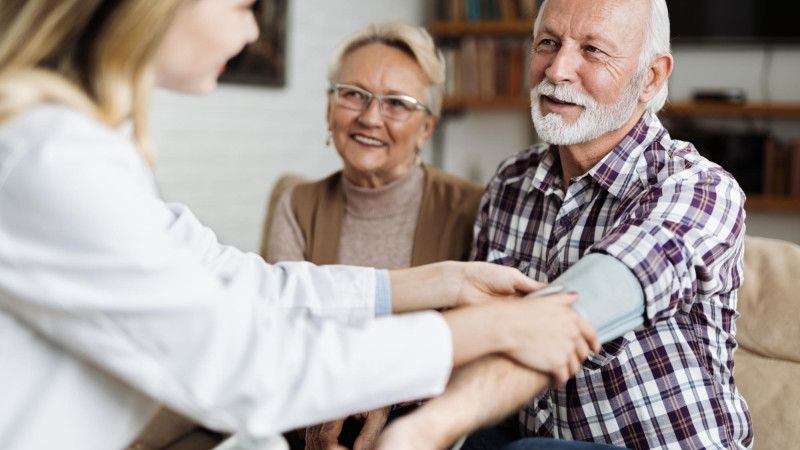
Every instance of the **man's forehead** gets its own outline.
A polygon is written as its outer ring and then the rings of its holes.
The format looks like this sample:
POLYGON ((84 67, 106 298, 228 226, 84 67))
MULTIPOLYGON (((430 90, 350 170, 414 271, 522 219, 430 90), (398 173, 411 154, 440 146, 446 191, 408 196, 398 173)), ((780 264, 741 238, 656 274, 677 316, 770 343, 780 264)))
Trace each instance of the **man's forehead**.
POLYGON ((567 34, 572 38, 583 40, 598 40, 615 41, 635 39, 643 39, 644 29, 649 11, 649 0, 548 0, 542 13, 542 19, 537 34, 547 33, 556 36, 567 34))

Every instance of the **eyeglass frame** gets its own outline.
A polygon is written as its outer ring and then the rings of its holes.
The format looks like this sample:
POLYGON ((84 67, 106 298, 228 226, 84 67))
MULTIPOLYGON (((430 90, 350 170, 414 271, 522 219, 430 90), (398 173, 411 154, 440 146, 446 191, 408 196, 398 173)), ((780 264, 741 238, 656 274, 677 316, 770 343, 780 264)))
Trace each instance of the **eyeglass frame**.
POLYGON ((335 83, 329 90, 329 94, 333 94, 337 100, 338 98, 337 89, 342 88, 353 89, 366 95, 367 99, 361 109, 356 109, 342 104, 336 101, 335 104, 349 110, 358 111, 367 111, 374 98, 378 100, 379 110, 382 116, 392 120, 406 121, 414 111, 425 111, 429 116, 433 114, 429 107, 425 105, 413 97, 401 94, 397 94, 377 95, 363 88, 345 83, 335 83), (389 116, 384 113, 383 104, 383 99, 395 99, 409 102, 413 104, 415 109, 409 113, 409 117, 402 119, 389 116))

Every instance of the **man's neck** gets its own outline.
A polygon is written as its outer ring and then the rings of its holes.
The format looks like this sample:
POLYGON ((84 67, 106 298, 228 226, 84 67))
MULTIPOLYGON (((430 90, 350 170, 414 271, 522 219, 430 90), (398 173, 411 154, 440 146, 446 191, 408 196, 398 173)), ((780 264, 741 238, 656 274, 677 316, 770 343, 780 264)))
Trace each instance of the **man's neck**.
POLYGON ((607 133, 591 141, 577 144, 558 147, 561 162, 563 187, 565 194, 571 180, 586 173, 613 150, 635 126, 643 115, 643 109, 637 107, 634 113, 626 124, 616 130, 607 133))

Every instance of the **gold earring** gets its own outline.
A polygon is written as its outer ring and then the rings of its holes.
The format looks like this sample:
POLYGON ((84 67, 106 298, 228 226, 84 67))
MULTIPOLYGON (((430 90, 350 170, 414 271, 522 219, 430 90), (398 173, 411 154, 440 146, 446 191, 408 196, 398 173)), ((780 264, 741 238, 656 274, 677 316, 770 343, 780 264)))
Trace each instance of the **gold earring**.
POLYGON ((332 144, 331 143, 332 135, 330 131, 329 131, 327 135, 327 137, 325 142, 325 146, 328 147, 332 144))

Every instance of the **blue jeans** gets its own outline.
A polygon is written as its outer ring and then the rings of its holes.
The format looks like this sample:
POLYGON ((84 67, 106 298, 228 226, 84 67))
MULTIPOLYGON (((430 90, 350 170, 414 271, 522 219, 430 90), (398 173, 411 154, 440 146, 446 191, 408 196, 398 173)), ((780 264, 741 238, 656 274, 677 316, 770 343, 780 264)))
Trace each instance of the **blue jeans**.
POLYGON ((590 442, 574 441, 561 440, 549 438, 525 438, 502 447, 502 450, 538 450, 542 449, 553 450, 618 450, 621 448, 611 445, 594 443, 590 442))
POLYGON ((605 444, 599 444, 588 442, 559 440, 550 438, 520 438, 515 429, 507 426, 500 425, 477 431, 469 436, 460 450, 585 450, 618 450, 621 448, 605 444))

